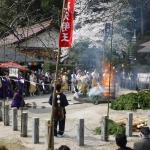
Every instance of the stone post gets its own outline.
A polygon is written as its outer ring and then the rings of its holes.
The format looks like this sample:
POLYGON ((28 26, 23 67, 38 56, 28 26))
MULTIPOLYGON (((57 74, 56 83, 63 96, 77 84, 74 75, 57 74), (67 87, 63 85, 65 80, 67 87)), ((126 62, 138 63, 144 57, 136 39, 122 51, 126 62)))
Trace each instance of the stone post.
POLYGON ((18 129, 18 121, 17 116, 18 118, 18 112, 17 108, 12 108, 12 129, 13 131, 17 131, 18 129))
POLYGON ((2 118, 3 113, 2 112, 2 102, 0 102, 0 121, 4 120, 2 118))
POLYGON ((20 115, 22 115, 21 118, 21 137, 27 137, 27 132, 28 118, 28 113, 26 112, 24 112, 20 115))
POLYGON ((126 135, 130 137, 132 136, 132 127, 133 117, 133 113, 130 112, 126 114, 126 135))
POLYGON ((83 146, 84 144, 84 119, 78 119, 77 122, 77 142, 78 146, 83 146))
POLYGON ((32 140, 33 144, 39 143, 39 118, 37 117, 33 117, 32 122, 32 140))
POLYGON ((5 105, 4 108, 5 106, 4 111, 4 126, 9 126, 10 124, 9 110, 9 105, 5 105))
POLYGON ((108 116, 102 116, 102 120, 101 129, 101 140, 104 141, 108 141, 109 134, 108 131, 108 123, 109 119, 108 121, 108 116))
POLYGON ((148 110, 148 114, 147 121, 147 127, 149 127, 150 129, 150 110, 148 110))

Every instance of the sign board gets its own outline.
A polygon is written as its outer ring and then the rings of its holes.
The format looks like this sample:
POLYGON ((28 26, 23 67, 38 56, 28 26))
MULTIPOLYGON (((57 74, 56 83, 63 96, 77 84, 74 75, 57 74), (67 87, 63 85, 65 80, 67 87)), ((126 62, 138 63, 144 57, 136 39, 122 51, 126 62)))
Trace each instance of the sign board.
POLYGON ((141 82, 149 83, 150 79, 149 81, 150 77, 150 73, 138 73, 137 76, 138 81, 141 82))
POLYGON ((15 67, 9 67, 9 76, 12 77, 18 77, 18 73, 19 69, 15 67))

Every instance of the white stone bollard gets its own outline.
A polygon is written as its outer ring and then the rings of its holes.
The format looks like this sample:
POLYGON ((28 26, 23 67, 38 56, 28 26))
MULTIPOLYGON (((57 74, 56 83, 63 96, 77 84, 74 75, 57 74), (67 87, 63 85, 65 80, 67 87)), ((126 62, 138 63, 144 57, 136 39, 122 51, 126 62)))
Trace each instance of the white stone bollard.
POLYGON ((26 112, 24 112, 20 115, 22 115, 21 118, 21 137, 27 137, 27 133, 28 119, 28 113, 26 112))
POLYGON ((147 127, 149 127, 150 129, 150 110, 148 110, 148 114, 147 121, 147 127))
POLYGON ((18 110, 15 106, 13 109, 12 107, 12 129, 13 131, 17 131, 18 129, 18 110))
POLYGON ((78 119, 77 122, 77 145, 79 146, 83 146, 84 144, 84 119, 78 119))
POLYGON ((39 143, 39 118, 37 117, 33 117, 32 122, 32 141, 34 144, 39 143))
POLYGON ((9 126, 10 124, 9 110, 9 105, 5 105, 4 108, 4 126, 9 126))
POLYGON ((132 124, 133 120, 133 113, 130 112, 126 114, 126 135, 130 137, 132 136, 132 126, 133 122, 132 124))
POLYGON ((2 110, 2 102, 0 102, 0 121, 4 120, 2 118, 3 115, 2 110))
POLYGON ((45 147, 48 147, 48 141, 49 129, 50 119, 45 119, 45 147))
POLYGON ((108 141, 109 136, 108 129, 108 122, 109 124, 108 116, 102 116, 102 120, 101 129, 101 140, 104 141, 108 141))

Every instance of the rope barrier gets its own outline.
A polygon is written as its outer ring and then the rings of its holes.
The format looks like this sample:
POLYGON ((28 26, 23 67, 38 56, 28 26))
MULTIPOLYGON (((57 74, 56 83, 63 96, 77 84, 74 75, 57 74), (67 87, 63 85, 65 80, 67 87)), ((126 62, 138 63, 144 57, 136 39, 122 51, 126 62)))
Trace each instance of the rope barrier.
POLYGON ((92 130, 88 129, 84 124, 85 130, 86 128, 89 132, 90 131, 94 132, 94 130, 92 130))
MULTIPOLYGON (((76 125, 71 129, 63 131, 59 130, 61 132, 68 132, 73 130, 77 125, 76 125)), ((58 130, 56 128, 53 129, 58 130)))
MULTIPOLYGON (((25 79, 21 79, 22 80, 24 80, 24 81, 29 83, 33 82, 37 85, 42 85, 42 84, 32 81, 27 80, 25 79)), ((14 79, 10 78, 8 79, 16 82, 20 82, 20 80, 14 79)), ((53 85, 51 83, 47 84, 44 83, 44 85, 53 85)), ((2 79, 3 81, 3 78, 6 76, 0 76, 2 79)))

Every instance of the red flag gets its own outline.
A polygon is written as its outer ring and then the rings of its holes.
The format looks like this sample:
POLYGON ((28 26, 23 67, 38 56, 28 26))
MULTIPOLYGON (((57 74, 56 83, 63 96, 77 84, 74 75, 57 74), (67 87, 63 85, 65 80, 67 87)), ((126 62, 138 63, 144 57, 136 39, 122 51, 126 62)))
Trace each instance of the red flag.
POLYGON ((59 47, 71 47, 72 41, 73 28, 74 12, 74 8, 75 0, 67 0, 67 7, 64 9, 66 10, 63 20, 60 32, 59 39, 59 47))

